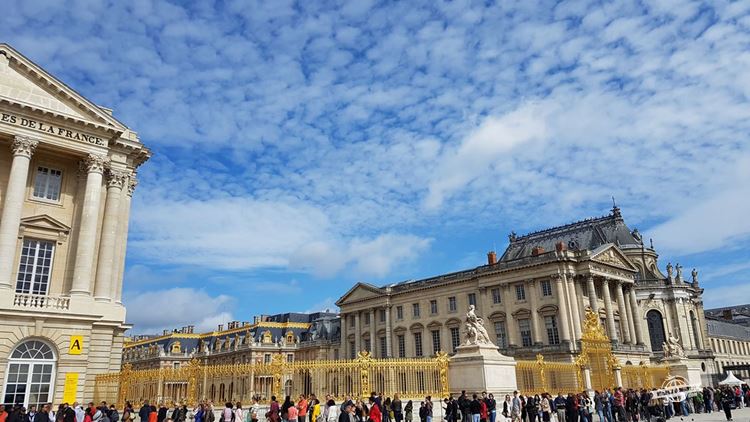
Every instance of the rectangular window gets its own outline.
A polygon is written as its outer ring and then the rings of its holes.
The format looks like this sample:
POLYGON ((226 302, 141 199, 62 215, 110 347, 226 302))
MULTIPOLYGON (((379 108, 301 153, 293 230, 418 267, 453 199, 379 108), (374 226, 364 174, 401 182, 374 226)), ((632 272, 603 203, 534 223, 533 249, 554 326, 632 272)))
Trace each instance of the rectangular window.
POLYGON ((396 308, 397 316, 397 320, 403 320, 404 316, 403 315, 403 306, 397 306, 396 308))
POLYGON ((370 323, 370 313, 368 312, 364 314, 364 325, 369 325, 370 323))
POLYGON ((369 338, 364 340, 364 349, 369 352, 372 352, 371 345, 371 341, 369 338))
POLYGON ((403 335, 398 335, 397 338, 398 350, 398 354, 399 358, 404 358, 406 357, 405 336, 403 335))
POLYGON ((180 367, 180 362, 174 362, 173 365, 173 369, 179 369, 180 367))
POLYGON ((40 166, 38 166, 36 174, 33 195, 34 198, 42 199, 52 201, 59 201, 61 188, 61 171, 40 166))
POLYGON ((268 364, 269 363, 271 362, 271 354, 268 354, 268 353, 264 355, 264 363, 268 364))
POLYGON ((542 280, 540 284, 541 284, 542 296, 552 296, 552 291, 551 282, 548 280, 542 280))
POLYGON ((457 348, 460 344, 460 331, 458 327, 452 327, 451 329, 450 327, 451 341, 452 351, 455 352, 457 348))
POLYGON ((469 305, 474 305, 476 308, 476 297, 475 293, 469 293, 468 296, 468 301, 469 305))
POLYGON ((383 323, 386 321, 386 311, 383 309, 382 308, 379 312, 379 314, 380 322, 383 323))
POLYGON ((416 358, 417 357, 421 357, 423 356, 422 337, 420 332, 416 332, 418 333, 414 333, 415 353, 416 358))
POLYGON ((54 242, 36 240, 32 239, 24 239, 17 278, 16 292, 29 294, 44 295, 48 294, 48 288, 54 249, 54 242))
POLYGON ((525 290, 524 285, 520 284, 519 284, 517 285, 516 286, 516 292, 517 300, 519 301, 523 301, 526 299, 525 294, 525 290))
POLYGON ((456 297, 449 297, 448 300, 448 305, 449 312, 456 312, 457 310, 457 306, 456 297))
POLYGON ((413 306, 413 317, 415 318, 419 318, 420 316, 420 308, 419 303, 415 303, 411 306, 413 306))
POLYGON ((350 344, 350 349, 349 358, 351 359, 355 359, 357 354, 355 342, 353 341, 352 341, 348 344, 350 344))
POLYGON ((294 354, 287 354, 286 358, 287 362, 291 362, 290 363, 294 361, 294 354))
POLYGON ((497 341, 498 347, 503 348, 507 348, 507 336, 505 322, 495 322, 494 325, 497 341))
POLYGON ((532 339, 531 328, 529 319, 518 319, 518 325, 519 331, 521 338, 523 347, 528 347, 532 346, 532 339))
POLYGON ((433 354, 435 355, 439 352, 441 351, 440 332, 439 330, 432 330, 431 332, 432 342, 433 354))
POLYGON ((553 345, 559 344, 560 342, 557 325, 556 324, 556 316, 545 316, 544 319, 547 332, 548 340, 548 344, 553 345))
POLYGON ((430 303, 430 309, 431 315, 435 315, 438 313, 438 309, 437 300, 431 300, 430 303))
POLYGON ((381 358, 385 358, 388 356, 387 351, 387 346, 386 339, 385 337, 381 337, 379 338, 380 348, 380 356, 381 358))
POLYGON ((493 304, 500 304, 501 302, 501 295, 500 288, 493 288, 491 291, 492 296, 493 304))
POLYGON ((340 358, 339 349, 334 349, 334 360, 338 360, 340 358))

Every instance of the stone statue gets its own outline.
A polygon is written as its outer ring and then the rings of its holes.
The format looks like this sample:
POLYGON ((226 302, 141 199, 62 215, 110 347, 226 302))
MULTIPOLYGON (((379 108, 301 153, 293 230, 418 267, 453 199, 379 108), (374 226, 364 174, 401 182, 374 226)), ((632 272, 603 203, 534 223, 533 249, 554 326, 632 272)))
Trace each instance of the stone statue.
POLYGON ((695 285, 696 284, 698 283, 698 273, 696 269, 694 267, 691 272, 692 281, 695 285))
POLYGON ((482 319, 477 317, 475 313, 475 306, 470 304, 469 309, 466 315, 466 335, 465 344, 468 345, 487 344, 491 344, 491 341, 487 332, 482 319))
POLYGON ((676 279, 678 280, 682 280, 682 267, 678 262, 675 267, 676 271, 676 279))
POLYGON ((666 267, 667 273, 667 277, 671 280, 673 277, 673 268, 671 263, 672 262, 668 263, 666 267))
POLYGON ((670 333, 667 338, 667 341, 663 343, 664 357, 686 357, 684 350, 680 344, 679 339, 675 337, 670 333))
POLYGON ((517 236, 515 232, 514 231, 510 231, 512 232, 508 235, 509 242, 512 242, 516 240, 517 236))

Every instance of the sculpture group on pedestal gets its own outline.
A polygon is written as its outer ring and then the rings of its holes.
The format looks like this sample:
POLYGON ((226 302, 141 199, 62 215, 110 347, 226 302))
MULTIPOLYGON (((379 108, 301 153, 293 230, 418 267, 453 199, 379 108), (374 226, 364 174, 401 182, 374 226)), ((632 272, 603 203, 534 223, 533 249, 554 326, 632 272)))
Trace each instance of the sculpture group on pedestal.
POLYGON ((475 306, 470 304, 466 317, 465 327, 466 329, 466 334, 464 342, 465 345, 469 345, 492 344, 488 334, 484 326, 483 319, 476 316, 475 311, 475 306))
POLYGON ((670 333, 668 336, 667 341, 662 343, 665 358, 674 357, 686 357, 683 347, 679 344, 679 339, 675 337, 670 333))

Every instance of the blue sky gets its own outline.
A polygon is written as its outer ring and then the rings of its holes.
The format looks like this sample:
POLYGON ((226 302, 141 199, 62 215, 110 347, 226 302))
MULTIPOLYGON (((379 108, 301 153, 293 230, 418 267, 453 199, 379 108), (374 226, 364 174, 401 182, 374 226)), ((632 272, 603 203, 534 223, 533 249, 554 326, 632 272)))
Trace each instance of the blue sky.
POLYGON ((6 1, 0 23, 0 37, 98 104, 111 107, 155 153, 142 169, 133 205, 124 296, 135 331, 148 332, 192 323, 204 330, 231 319, 250 320, 254 314, 326 309, 356 281, 384 284, 480 265, 489 249, 504 250, 509 231, 524 232, 607 213, 614 195, 629 225, 654 239, 663 266, 669 261, 699 269, 707 306, 750 302, 750 13, 750 2, 571 2, 413 1, 405 2, 213 1, 6 1))

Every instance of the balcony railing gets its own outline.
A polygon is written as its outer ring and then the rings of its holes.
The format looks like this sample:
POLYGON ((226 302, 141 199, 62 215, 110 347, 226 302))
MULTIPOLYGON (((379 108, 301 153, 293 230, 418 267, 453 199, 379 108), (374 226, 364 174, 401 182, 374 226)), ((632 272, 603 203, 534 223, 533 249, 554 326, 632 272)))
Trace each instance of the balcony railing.
POLYGON ((17 308, 32 309, 39 310, 43 309, 64 310, 68 310, 70 305, 70 297, 61 297, 42 295, 19 293, 15 293, 13 305, 17 308))

